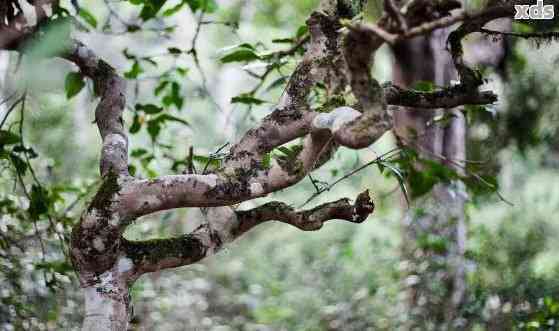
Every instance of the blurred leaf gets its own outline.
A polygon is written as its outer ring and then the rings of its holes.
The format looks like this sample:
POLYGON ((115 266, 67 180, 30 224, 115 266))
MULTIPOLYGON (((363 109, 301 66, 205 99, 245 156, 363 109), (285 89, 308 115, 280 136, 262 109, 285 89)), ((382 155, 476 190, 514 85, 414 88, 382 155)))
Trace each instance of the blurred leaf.
POLYGON ((136 59, 136 56, 135 56, 129 52, 128 48, 126 48, 122 51, 123 57, 124 55, 126 59, 131 60, 136 59))
POLYGON ((25 175, 26 171, 27 171, 28 167, 27 163, 20 157, 16 154, 14 153, 10 153, 8 157, 11 161, 16 169, 17 172, 22 175, 25 175))
POLYGON ((308 27, 307 25, 303 25, 299 27, 296 33, 296 38, 299 39, 305 35, 308 31, 308 27))
POLYGON ((168 81, 161 81, 154 90, 154 95, 157 96, 167 87, 170 82, 168 81))
POLYGON ((418 91, 427 92, 431 92, 435 90, 435 85, 430 81, 418 81, 413 85, 413 89, 418 91))
POLYGON ((131 154, 132 157, 140 157, 148 153, 149 152, 145 149, 141 148, 136 148, 138 149, 134 149, 131 154))
POLYGON ((66 261, 50 261, 46 262, 40 262, 34 265, 39 270, 47 270, 52 272, 56 272, 60 274, 67 274, 73 272, 73 268, 71 264, 66 261))
POLYGON ((183 53, 184 52, 180 49, 175 47, 170 47, 169 49, 168 47, 168 52, 171 54, 175 55, 179 55, 183 53))
POLYGON ((164 105, 168 107, 172 105, 176 105, 174 106, 179 110, 181 110, 184 102, 184 98, 180 95, 180 86, 177 82, 173 82, 171 85, 171 91, 164 97, 162 101, 164 105))
POLYGON ((166 0, 144 0, 143 3, 144 5, 140 13, 140 18, 145 21, 146 21, 156 16, 159 11, 166 2, 166 0))
POLYGON ((405 179, 401 171, 396 167, 388 162, 384 161, 379 161, 379 164, 382 164, 383 168, 379 167, 379 170, 386 168, 389 169, 391 173, 395 176, 399 184, 401 190, 408 205, 410 204, 409 196, 405 181, 405 179))
POLYGON ((163 111, 163 108, 157 106, 152 104, 136 104, 135 108, 137 112, 138 111, 141 111, 147 114, 155 114, 159 113, 163 111))
POLYGON ((147 130, 152 140, 155 141, 157 138, 160 132, 161 128, 161 124, 159 121, 153 120, 151 120, 147 122, 147 130))
POLYGON ((231 99, 231 103, 240 103, 250 105, 259 105, 265 103, 266 103, 266 101, 253 97, 252 94, 247 93, 243 93, 231 99))
POLYGON ((418 246, 424 250, 429 250, 439 254, 446 252, 449 244, 448 239, 444 236, 437 235, 429 233, 423 233, 418 236, 417 241, 418 246))
POLYGON ((189 126, 189 123, 185 120, 178 117, 167 114, 162 114, 157 117, 157 120, 161 122, 169 121, 174 122, 180 123, 184 125, 189 126))
POLYGON ((278 39, 274 39, 273 38, 272 43, 293 43, 294 40, 291 38, 280 38, 278 39))
POLYGON ((134 134, 140 131, 141 127, 141 124, 140 119, 138 114, 135 114, 133 120, 133 122, 129 129, 130 134, 134 134))
POLYGON ((41 215, 47 213, 48 209, 48 192, 40 186, 33 184, 30 195, 30 203, 28 211, 32 219, 38 220, 41 215))
POLYGON ((125 78, 130 79, 135 79, 144 71, 137 60, 135 60, 130 70, 129 71, 124 73, 125 78))
POLYGON ((192 11, 192 12, 196 12, 198 10, 202 10, 200 11, 208 13, 212 13, 218 8, 217 3, 213 0, 183 0, 187 2, 192 11))
POLYGON ((141 27, 137 25, 133 24, 131 24, 126 27, 127 31, 127 32, 132 33, 136 32, 142 29, 141 28, 141 27))
POLYGON ((0 130, 0 146, 10 145, 19 143, 20 141, 20 136, 16 134, 9 131, 4 130, 0 130))
POLYGON ((180 67, 176 68, 177 73, 182 76, 185 76, 188 72, 188 68, 183 68, 180 67))
POLYGON ((237 44, 228 46, 222 48, 217 51, 218 54, 223 54, 232 51, 236 49, 249 49, 254 51, 255 49, 255 47, 249 43, 239 43, 241 44, 237 44))
POLYGON ((86 10, 85 8, 81 7, 79 10, 79 16, 91 26, 94 28, 97 28, 97 21, 93 14, 86 10))
POLYGON ((266 153, 263 158, 261 164, 262 168, 267 169, 269 169, 271 166, 272 153, 266 153))
POLYGON ((243 48, 228 54, 222 57, 220 60, 222 63, 241 62, 248 62, 260 59, 260 56, 256 54, 253 50, 245 48, 243 48))
POLYGON ((184 1, 164 11, 162 15, 166 17, 172 16, 173 15, 180 11, 185 4, 185 2, 184 1))
POLYGON ((193 155, 193 160, 200 163, 200 164, 204 166, 207 164, 213 167, 218 167, 220 164, 220 159, 206 156, 198 155, 193 155))
POLYGON ((70 99, 76 95, 82 90, 85 85, 85 82, 83 77, 80 73, 72 72, 71 72, 67 74, 65 81, 65 86, 66 96, 69 100, 70 99))
POLYGON ((463 180, 467 188, 475 195, 479 195, 492 194, 498 191, 499 187, 498 182, 496 176, 490 175, 479 175, 477 176, 468 176, 465 178, 463 180))
POLYGON ((175 122, 180 123, 189 127, 189 123, 187 121, 175 116, 168 114, 161 114, 155 118, 147 121, 147 130, 153 141, 155 141, 161 130, 162 126, 165 122, 175 122))

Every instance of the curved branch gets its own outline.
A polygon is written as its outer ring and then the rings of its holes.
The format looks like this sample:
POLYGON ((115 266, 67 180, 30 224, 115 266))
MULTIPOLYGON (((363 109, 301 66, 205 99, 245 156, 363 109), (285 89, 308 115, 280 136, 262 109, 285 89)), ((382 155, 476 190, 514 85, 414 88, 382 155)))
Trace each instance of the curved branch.
POLYGON ((292 207, 280 202, 270 202, 250 210, 242 211, 234 211, 231 207, 210 208, 207 215, 208 223, 201 226, 192 232, 181 237, 146 241, 130 241, 123 239, 122 244, 125 257, 132 260, 134 266, 129 276, 132 281, 145 273, 192 264, 219 251, 224 245, 233 241, 254 227, 269 221, 277 221, 294 226, 304 231, 314 231, 320 229, 328 220, 339 219, 354 223, 362 223, 374 210, 374 205, 367 190, 358 196, 354 204, 350 203, 348 199, 343 199, 321 205, 309 210, 295 211, 292 207))
POLYGON ((112 67, 104 61, 98 58, 93 51, 80 42, 74 41, 69 50, 63 57, 77 65, 81 73, 93 80, 95 93, 100 96, 101 99, 95 111, 95 122, 97 125, 103 141, 100 162, 100 171, 102 176, 106 175, 110 172, 120 175, 128 175, 128 140, 123 121, 122 116, 125 104, 126 81, 120 77, 112 67))

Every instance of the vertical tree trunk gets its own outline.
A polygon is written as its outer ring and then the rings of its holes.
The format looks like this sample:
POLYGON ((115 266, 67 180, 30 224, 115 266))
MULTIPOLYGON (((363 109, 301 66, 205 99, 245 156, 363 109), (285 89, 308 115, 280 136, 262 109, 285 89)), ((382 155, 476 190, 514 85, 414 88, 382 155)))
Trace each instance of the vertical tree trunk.
MULTIPOLYGON (((413 200, 403 222, 403 234, 402 255, 406 265, 404 285, 407 293, 406 307, 408 320, 407 329, 453 329, 460 328, 460 324, 458 311, 465 294, 464 265, 464 254, 466 235, 464 219, 464 204, 467 197, 461 181, 447 184, 436 184, 428 194, 413 200)), ((462 170, 456 164, 465 161, 465 147, 466 131, 464 118, 461 112, 457 110, 453 111, 453 118, 445 126, 432 123, 436 113, 413 109, 407 109, 395 113, 395 128, 400 144, 415 148, 423 158, 445 163, 456 171, 462 170)), ((419 81, 429 81, 439 85, 449 85, 451 80, 456 78, 455 70, 450 56, 445 47, 448 31, 440 30, 428 36, 420 37, 401 43, 394 48, 395 61, 394 70, 394 80, 397 85, 408 87, 419 81)))
MULTIPOLYGON (((130 259, 122 258, 111 269, 97 276, 93 276, 88 284, 83 286, 84 299, 85 303, 85 316, 82 327, 82 331, 99 331, 103 330, 118 331, 127 330, 129 320, 132 314, 129 292, 129 285, 126 281, 125 272, 131 265, 130 259)), ((80 274, 82 283, 85 279, 83 274, 80 274)))

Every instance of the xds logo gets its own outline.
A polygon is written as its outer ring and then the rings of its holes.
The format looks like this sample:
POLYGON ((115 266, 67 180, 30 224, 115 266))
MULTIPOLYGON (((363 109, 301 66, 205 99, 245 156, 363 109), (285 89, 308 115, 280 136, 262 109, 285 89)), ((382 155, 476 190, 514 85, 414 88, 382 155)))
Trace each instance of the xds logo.
POLYGON ((554 5, 544 5, 544 0, 537 0, 537 5, 515 5, 516 14, 515 15, 515 19, 520 20, 537 19, 541 20, 542 19, 554 19, 554 5))

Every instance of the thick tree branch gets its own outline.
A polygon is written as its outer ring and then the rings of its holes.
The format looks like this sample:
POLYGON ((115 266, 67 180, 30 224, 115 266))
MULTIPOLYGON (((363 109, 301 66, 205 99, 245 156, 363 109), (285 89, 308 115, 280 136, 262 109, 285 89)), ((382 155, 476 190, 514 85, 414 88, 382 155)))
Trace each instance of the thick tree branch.
POLYGON ((95 112, 95 122, 97 125, 103 141, 100 162, 100 170, 102 177, 111 172, 121 175, 128 175, 128 140, 122 117, 122 113, 125 106, 125 101, 126 83, 109 64, 97 57, 94 52, 79 42, 73 42, 68 52, 64 57, 77 65, 83 75, 87 76, 93 81, 95 92, 101 98, 95 112))
MULTIPOLYGON (((334 143, 351 147, 368 146, 393 126, 388 114, 383 109, 380 114, 373 112, 360 112, 349 107, 340 107, 328 113, 306 112, 299 111, 274 113, 264 120, 262 125, 252 133, 252 138, 261 144, 286 142, 308 135, 299 151, 294 152, 294 157, 283 162, 272 160, 269 168, 264 167, 263 163, 255 160, 248 169, 230 163, 214 173, 205 175, 190 174, 165 176, 152 180, 138 180, 126 184, 120 193, 123 215, 126 219, 132 219, 161 210, 185 207, 213 207, 233 204, 263 196, 292 185, 304 178, 308 173, 321 164, 320 156, 329 151, 329 145, 334 143), (286 115, 280 120, 274 117, 278 114, 286 115)), ((496 101, 496 96, 490 92, 470 92, 458 86, 435 92, 420 92, 402 89, 396 86, 388 85, 381 89, 390 104, 404 106, 415 105, 432 109, 453 107, 465 104, 489 104, 496 101)), ((267 150, 273 149, 274 145, 265 145, 267 150)))
POLYGON ((314 231, 320 229, 326 221, 337 219, 343 220, 355 223, 361 223, 374 211, 374 205, 369 196, 368 190, 358 196, 354 204, 350 203, 348 199, 343 199, 321 205, 309 210, 295 211, 292 207, 280 202, 271 202, 250 210, 242 211, 236 211, 227 207, 212 208, 208 210, 208 222, 190 233, 181 237, 138 242, 123 240, 123 246, 125 257, 132 260, 134 266, 129 276, 133 280, 145 273, 192 264, 219 251, 226 244, 231 242, 256 226, 269 221, 277 221, 294 226, 304 231, 314 231))
POLYGON ((498 101, 498 96, 491 91, 470 91, 461 85, 458 85, 432 92, 423 92, 404 89, 395 85, 385 85, 383 90, 388 104, 391 105, 431 109, 444 108, 452 108, 463 105, 485 105, 494 103, 498 101))
MULTIPOLYGON (((318 82, 323 81, 329 76, 344 77, 343 68, 335 68, 336 60, 339 56, 338 38, 340 34, 336 31, 340 27, 337 16, 330 16, 322 12, 313 12, 307 22, 310 35, 310 41, 309 46, 303 58, 294 71, 274 111, 266 117, 260 126, 250 130, 231 148, 230 153, 226 160, 225 166, 247 167, 262 160, 263 156, 276 147, 308 133, 310 128, 306 125, 310 122, 305 110, 307 110, 307 98, 313 86, 318 82), (329 74, 334 70, 335 74, 329 74)), ((321 7, 325 12, 332 13, 331 6, 322 1, 321 7)))
POLYGON ((390 44, 395 44, 396 42, 431 33, 432 31, 443 28, 449 27, 457 23, 466 22, 477 24, 482 23, 484 24, 495 19, 506 17, 513 17, 515 13, 514 4, 522 2, 520 1, 509 1, 508 3, 496 5, 483 10, 472 12, 464 10, 460 10, 448 16, 445 16, 439 19, 428 21, 413 27, 408 30, 401 33, 393 32, 389 31, 382 23, 376 24, 370 23, 354 24, 351 29, 359 30, 376 35, 390 44))

